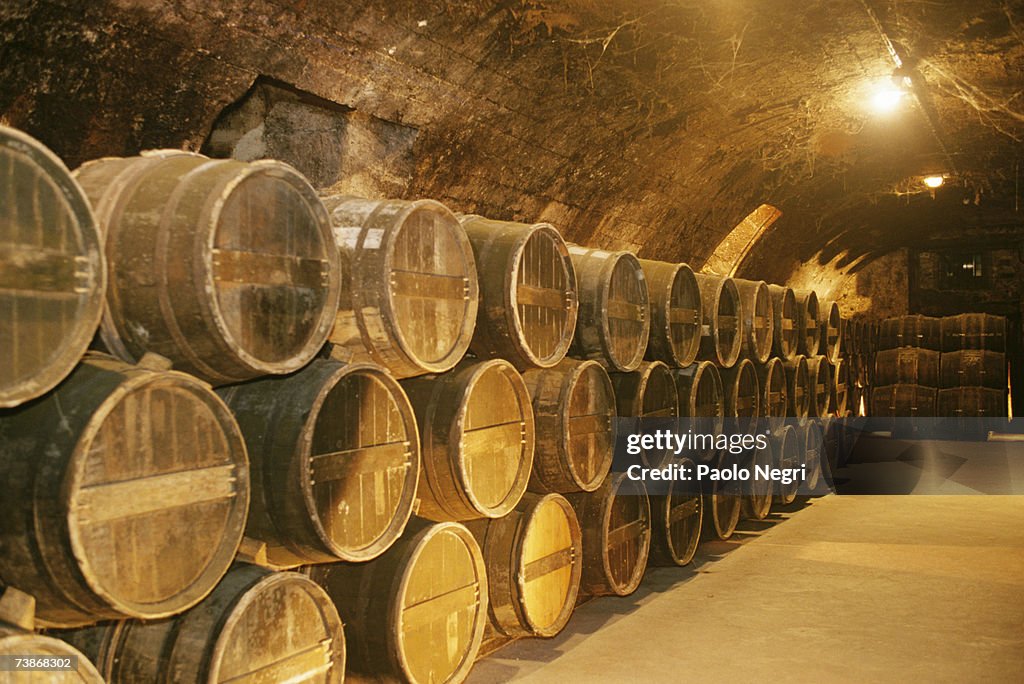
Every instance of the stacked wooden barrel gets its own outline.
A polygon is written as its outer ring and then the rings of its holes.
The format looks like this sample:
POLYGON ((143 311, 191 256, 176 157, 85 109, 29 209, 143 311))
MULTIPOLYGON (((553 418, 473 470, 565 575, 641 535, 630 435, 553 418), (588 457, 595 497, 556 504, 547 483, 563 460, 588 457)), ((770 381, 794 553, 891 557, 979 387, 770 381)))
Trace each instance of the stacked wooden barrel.
POLYGON ((878 338, 878 349, 875 355, 871 411, 874 416, 890 418, 890 429, 905 435, 913 432, 916 423, 906 419, 933 417, 937 415, 937 392, 939 369, 940 319, 925 316, 908 315, 886 319, 881 322, 878 338))
POLYGON ((942 319, 940 326, 942 347, 938 397, 938 414, 946 419, 954 434, 984 439, 988 432, 1005 426, 1007 414, 1008 372, 1006 357, 1006 318, 979 313, 947 317, 942 319))

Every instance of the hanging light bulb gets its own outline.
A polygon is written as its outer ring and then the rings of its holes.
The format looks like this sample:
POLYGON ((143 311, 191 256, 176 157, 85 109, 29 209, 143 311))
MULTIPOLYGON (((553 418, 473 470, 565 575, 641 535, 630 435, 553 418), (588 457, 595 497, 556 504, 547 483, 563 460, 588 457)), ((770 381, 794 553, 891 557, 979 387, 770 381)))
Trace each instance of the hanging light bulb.
POLYGON ((930 189, 936 189, 940 187, 944 184, 944 177, 941 175, 930 175, 925 177, 921 180, 925 186, 930 189))

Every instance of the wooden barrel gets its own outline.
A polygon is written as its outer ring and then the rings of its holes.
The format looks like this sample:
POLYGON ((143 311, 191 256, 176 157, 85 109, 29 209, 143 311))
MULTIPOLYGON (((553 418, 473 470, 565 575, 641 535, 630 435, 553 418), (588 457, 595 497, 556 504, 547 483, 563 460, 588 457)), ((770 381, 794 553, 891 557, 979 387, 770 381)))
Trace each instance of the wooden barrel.
POLYGON ((880 385, 891 385, 899 383, 923 385, 933 387, 939 387, 940 353, 929 349, 910 347, 895 348, 878 351, 875 356, 874 382, 880 385))
MULTIPOLYGON (((670 480, 665 487, 664 494, 650 495, 652 522, 652 538, 649 559, 650 566, 686 566, 692 561, 699 543, 703 518, 703 500, 701 496, 699 481, 670 480)), ((672 461, 673 468, 692 474, 696 467, 695 462, 688 457, 675 457, 672 461)))
POLYGON ((522 636, 550 637, 559 633, 573 614, 582 575, 582 532, 574 509, 564 497, 558 494, 543 495, 528 493, 508 516, 495 520, 474 521, 468 525, 482 548, 486 569, 491 621, 501 633, 511 637, 522 636))
MULTIPOLYGON (((804 462, 804 454, 806 446, 806 437, 793 425, 786 425, 772 433, 771 442, 775 468, 790 469, 799 468, 804 462)), ((799 491, 800 483, 796 478, 787 483, 781 480, 773 482, 773 502, 782 506, 786 506, 794 502, 799 491)))
POLYGON ((145 622, 132 620, 110 623, 66 633, 62 636, 92 657, 108 681, 127 684, 203 684, 214 682, 318 682, 339 684, 344 680, 346 648, 341 618, 325 591, 308 577, 294 572, 274 572, 254 565, 238 564, 227 574, 210 596, 189 611, 165 621, 145 622))
POLYGON ((709 361, 702 361, 685 368, 673 371, 679 402, 679 417, 690 419, 687 424, 696 432, 718 434, 723 430, 725 412, 723 383, 717 367, 709 361))
POLYGON ((932 417, 936 415, 937 402, 936 388, 902 383, 873 387, 871 392, 872 406, 872 415, 886 417, 932 417))
POLYGON ((71 645, 59 639, 39 634, 7 628, 0 622, 0 659, 6 661, 2 676, 4 681, 13 684, 104 684, 105 680, 90 660, 82 653, 71 645), (14 672, 8 668, 14 664, 10 660, 17 657, 50 660, 59 666, 73 658, 67 665, 74 668, 63 671, 43 670, 14 672))
POLYGON ((787 381, 787 392, 789 404, 789 417, 804 420, 810 415, 812 396, 814 389, 811 385, 808 363, 806 357, 798 354, 793 360, 784 362, 787 381))
POLYGON ((640 260, 650 293, 651 317, 650 336, 646 353, 646 359, 662 361, 671 366, 682 367, 689 365, 695 360, 700 347, 703 313, 703 308, 699 286, 692 270, 687 264, 670 263, 648 260, 640 260))
POLYGON ((253 561, 279 568, 339 560, 366 561, 380 554, 398 538, 411 515, 420 469, 419 438, 413 409, 398 383, 381 367, 365 363, 343 364, 334 360, 318 359, 298 373, 221 388, 218 393, 233 411, 245 438, 250 459, 252 493, 244 549, 253 561), (252 540, 259 548, 247 548, 252 540))
POLYGON ((217 385, 269 374, 284 374, 300 369, 320 351, 333 325, 341 288, 341 270, 326 210, 306 180, 290 166, 274 161, 211 160, 196 154, 168 152, 91 161, 74 172, 91 201, 103 233, 110 276, 101 335, 105 348, 123 360, 135 361, 148 351, 170 358, 176 367, 217 385))
POLYGON ((796 301, 798 336, 798 350, 800 354, 810 357, 818 354, 821 342, 821 332, 819 322, 819 302, 815 291, 809 290, 802 292, 795 292, 796 301))
POLYGON ((728 368, 735 364, 739 357, 742 343, 741 324, 743 313, 738 289, 732 278, 700 274, 694 274, 701 292, 703 321, 702 326, 702 336, 699 354, 699 359, 712 361, 721 367, 728 368))
POLYGON ((48 392, 72 371, 95 333, 103 308, 103 299, 107 284, 106 265, 94 216, 85 195, 62 162, 41 143, 22 132, 0 125, 0 165, 4 182, 0 184, 0 345, 4 357, 0 366, 0 408, 13 407, 48 392))
POLYGON ((973 434, 983 430, 1005 429, 1007 424, 1006 416, 1008 412, 1007 395, 1005 390, 977 387, 960 387, 939 390, 937 397, 937 415, 946 418, 952 418, 959 421, 963 432, 973 434))
POLYGON ((805 468, 805 478, 799 487, 809 494, 818 489, 824 474, 824 433, 822 421, 818 420, 810 420, 800 428, 801 435, 803 442, 803 457, 800 461, 805 468))
POLYGON ((760 413, 765 422, 765 427, 773 432, 782 426, 789 412, 787 380, 785 366, 781 359, 773 357, 757 369, 760 394, 759 404, 760 408, 760 413))
POLYGON ((724 404, 727 428, 730 432, 741 434, 753 432, 756 428, 760 412, 760 389, 755 365, 750 359, 744 358, 733 368, 721 370, 721 375, 725 399, 724 404))
POLYGON ((968 313, 941 319, 940 329, 941 343, 940 347, 935 347, 947 352, 965 349, 981 349, 1002 352, 1006 350, 1007 325, 1005 317, 979 313, 968 313))
POLYGON ((480 282, 480 303, 471 349, 478 358, 505 358, 520 370, 537 367, 548 368, 558 363, 566 354, 574 336, 578 307, 576 276, 567 246, 559 232, 548 223, 529 224, 492 220, 477 216, 463 216, 459 218, 472 245, 480 282))
POLYGON ((830 398, 830 411, 840 417, 845 416, 848 410, 856 410, 857 406, 850 401, 851 388, 850 365, 847 357, 840 357, 832 367, 832 382, 830 398))
MULTIPOLYGON (((919 315, 904 315, 883 320, 880 324, 877 339, 877 348, 881 350, 895 349, 901 347, 915 347, 939 351, 942 346, 941 319, 919 315)), ((867 330, 868 340, 864 346, 869 353, 876 351, 872 346, 872 327, 867 330)))
POLYGON ((532 467, 535 443, 535 426, 529 391, 519 372, 507 361, 496 359, 482 362, 467 360, 446 374, 406 379, 402 383, 414 408, 421 436, 422 468, 417 495, 417 515, 432 520, 464 520, 501 517, 514 508, 526 490, 532 467))
POLYGON ((119 617, 159 618, 177 613, 200 601, 226 572, 241 541, 250 494, 245 444, 230 411, 205 383, 185 374, 130 366, 104 355, 90 354, 53 393, 42 400, 0 414, 0 443, 4 444, 0 467, 0 487, 5 493, 0 512, 0 539, 6 540, 0 559, 0 580, 36 597, 38 622, 46 627, 71 627, 119 617))
POLYGON ((639 260, 629 252, 611 252, 570 245, 569 250, 578 279, 579 317, 570 353, 579 358, 594 359, 607 364, 613 370, 624 372, 635 370, 643 359, 648 343, 651 321, 648 286, 639 260))
POLYGON ((826 356, 818 355, 807 359, 808 377, 810 393, 809 415, 813 417, 822 418, 828 415, 831 397, 833 372, 826 356))
POLYGON ((592 491, 599 487, 611 466, 614 448, 613 435, 613 419, 616 413, 615 395, 609 374, 598 362, 566 359, 551 369, 535 369, 524 372, 523 377, 531 396, 536 430, 536 447, 528 489, 537 493, 592 491))
POLYGON ((344 287, 330 337, 333 357, 343 361, 374 361, 400 378, 447 371, 462 359, 473 338, 479 304, 478 274, 470 241, 455 215, 443 205, 431 200, 369 200, 339 195, 324 198, 334 231, 334 238, 348 286, 344 287))
POLYGON ((768 286, 772 300, 773 322, 772 350, 774 355, 784 360, 790 360, 798 353, 800 333, 798 308, 795 293, 791 288, 773 284, 768 286))
POLYGON ((593 596, 610 595, 625 596, 635 592, 646 570, 651 541, 651 513, 650 502, 643 482, 629 479, 626 473, 611 473, 599 489, 589 493, 572 494, 567 496, 576 511, 583 531, 583 568, 581 588, 584 593, 593 596))
POLYGON ((741 517, 756 520, 762 520, 768 516, 773 502, 774 484, 772 480, 757 476, 755 469, 758 465, 766 470, 775 467, 775 461, 774 452, 770 441, 765 441, 765 449, 754 448, 748 453, 744 468, 748 468, 751 474, 750 478, 741 483, 742 496, 741 501, 741 517))
MULTIPOLYGON (((742 503, 742 483, 737 481, 713 480, 702 482, 704 512, 702 538, 725 541, 732 536, 740 519, 742 503)), ((725 464, 735 458, 722 450, 715 458, 715 467, 724 468, 725 464)))
POLYGON ((819 315, 820 337, 819 353, 827 358, 831 363, 835 363, 840 355, 842 344, 842 320, 838 303, 834 301, 822 300, 819 304, 819 315))
POLYGON ((854 321, 842 315, 840 318, 841 323, 840 328, 840 356, 849 356, 856 353, 855 328, 854 321))
POLYGON ((767 283, 763 281, 754 281, 739 279, 734 279, 740 299, 742 313, 741 356, 763 364, 772 353, 774 330, 774 321, 773 300, 767 283))
POLYGON ((966 386, 974 386, 1005 390, 1008 383, 1006 358, 1003 353, 984 350, 962 350, 942 353, 940 361, 940 387, 951 388, 966 386))
MULTIPOLYGON (((611 378, 614 389, 618 416, 625 418, 652 419, 674 419, 680 415, 678 395, 672 374, 667 365, 659 361, 643 362, 637 370, 629 373, 612 373, 611 378)), ((669 452, 658 453, 654 450, 643 450, 640 456, 641 463, 649 467, 659 467, 669 452)), ((639 430, 647 427, 641 424, 639 430)))

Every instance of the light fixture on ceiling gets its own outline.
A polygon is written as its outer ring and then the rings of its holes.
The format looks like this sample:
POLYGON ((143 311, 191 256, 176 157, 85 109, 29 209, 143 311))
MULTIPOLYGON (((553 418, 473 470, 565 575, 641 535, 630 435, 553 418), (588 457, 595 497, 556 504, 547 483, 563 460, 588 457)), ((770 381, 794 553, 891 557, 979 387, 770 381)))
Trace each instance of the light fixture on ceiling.
POLYGON ((897 87, 888 81, 874 93, 871 99, 871 106, 874 111, 879 114, 889 114, 895 111, 900 105, 905 95, 905 91, 897 87))
POLYGON ((927 188, 935 190, 944 184, 944 176, 939 174, 923 176, 922 181, 927 188))

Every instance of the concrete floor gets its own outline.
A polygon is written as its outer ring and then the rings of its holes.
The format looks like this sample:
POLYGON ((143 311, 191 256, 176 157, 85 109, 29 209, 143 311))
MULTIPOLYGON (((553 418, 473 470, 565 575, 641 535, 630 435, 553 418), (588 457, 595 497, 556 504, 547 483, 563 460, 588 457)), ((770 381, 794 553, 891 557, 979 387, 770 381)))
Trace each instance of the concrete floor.
POLYGON ((827 496, 791 514, 774 514, 764 523, 743 523, 735 541, 704 544, 690 569, 652 569, 637 594, 626 598, 601 598, 580 606, 564 632, 551 640, 523 640, 506 646, 478 663, 469 681, 477 684, 507 681, 568 684, 577 682, 782 681, 906 682, 963 681, 1024 682, 1024 496, 827 496))

